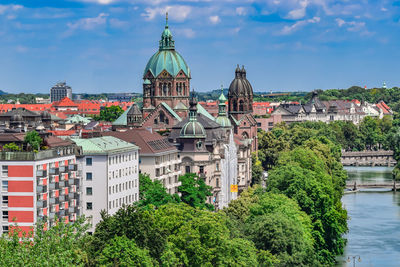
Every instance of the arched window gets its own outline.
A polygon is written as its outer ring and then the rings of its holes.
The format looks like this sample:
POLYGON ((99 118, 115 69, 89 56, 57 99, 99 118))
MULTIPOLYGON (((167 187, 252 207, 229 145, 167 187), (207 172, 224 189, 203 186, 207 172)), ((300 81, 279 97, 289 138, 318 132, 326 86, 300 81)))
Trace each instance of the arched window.
POLYGON ((232 103, 233 107, 233 111, 237 111, 237 101, 235 100, 233 100, 233 105, 232 103))
POLYGON ((156 119, 154 119, 154 124, 158 124, 158 120, 156 119))
POLYGON ((242 134, 242 138, 245 139, 249 139, 249 136, 247 132, 243 132, 242 134))
POLYGON ((159 114, 159 117, 160 123, 164 123, 166 118, 164 112, 161 111, 159 114))
POLYGON ((239 111, 244 111, 244 101, 242 100, 240 100, 239 105, 239 111))
POLYGON ((167 85, 165 82, 163 85, 163 94, 161 95, 166 96, 167 95, 168 87, 167 89, 167 85))

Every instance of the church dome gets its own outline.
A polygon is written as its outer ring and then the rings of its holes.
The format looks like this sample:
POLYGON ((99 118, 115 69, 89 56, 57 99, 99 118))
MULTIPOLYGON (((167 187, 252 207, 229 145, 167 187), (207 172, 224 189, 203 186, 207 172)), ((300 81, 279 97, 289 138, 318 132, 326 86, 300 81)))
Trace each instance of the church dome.
POLYGON ((206 135, 204 127, 197 121, 189 121, 183 126, 180 132, 180 138, 206 138, 206 135))
POLYGON ((149 60, 145 68, 144 72, 144 76, 150 71, 153 76, 156 77, 164 70, 174 77, 182 70, 189 79, 190 77, 190 70, 188 66, 182 56, 175 50, 174 41, 171 33, 168 26, 168 14, 166 23, 165 28, 161 36, 161 40, 159 42, 159 49, 149 60))
POLYGON ((251 85, 249 81, 247 80, 246 75, 246 71, 243 66, 241 70, 238 65, 235 71, 235 77, 233 81, 231 83, 229 88, 228 97, 235 96, 243 96, 248 97, 253 96, 253 90, 251 85))
POLYGON ((230 127, 232 126, 230 121, 229 118, 228 118, 225 116, 218 116, 215 121, 222 127, 230 127))
POLYGON ((194 93, 193 91, 192 96, 192 97, 190 101, 189 116, 189 120, 182 128, 180 132, 180 138, 206 138, 206 133, 204 128, 202 124, 197 121, 197 101, 195 97, 194 98, 194 93))

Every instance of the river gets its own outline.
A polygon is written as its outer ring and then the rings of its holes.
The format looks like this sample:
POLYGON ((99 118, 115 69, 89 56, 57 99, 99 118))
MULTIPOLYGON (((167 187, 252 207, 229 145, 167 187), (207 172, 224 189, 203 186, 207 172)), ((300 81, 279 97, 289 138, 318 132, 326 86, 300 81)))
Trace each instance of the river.
MULTIPOLYGON (((349 218, 348 225, 350 230, 346 236, 348 241, 344 255, 340 260, 345 260, 349 256, 361 256, 361 262, 356 261, 355 266, 400 266, 400 192, 395 193, 384 189, 365 189, 355 193, 345 194, 342 199, 342 203, 348 212, 349 218)), ((360 183, 363 181, 375 182, 391 180, 391 172, 392 168, 380 167, 345 167, 348 171, 350 181, 356 181, 360 183)), ((344 263, 340 266, 353 266, 353 260, 349 263, 344 263)))

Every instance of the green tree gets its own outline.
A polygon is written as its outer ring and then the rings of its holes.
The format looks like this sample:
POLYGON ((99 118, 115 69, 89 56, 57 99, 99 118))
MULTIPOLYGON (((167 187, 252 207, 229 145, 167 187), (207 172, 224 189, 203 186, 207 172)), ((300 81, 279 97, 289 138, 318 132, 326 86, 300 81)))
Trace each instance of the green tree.
POLYGON ((96 120, 112 122, 114 121, 121 116, 124 112, 124 111, 120 106, 112 105, 114 106, 106 107, 105 107, 100 110, 100 115, 94 119, 96 119, 96 120))
POLYGON ((27 234, 18 226, 10 227, 11 238, 4 234, 0 239, 0 254, 1 252, 0 263, 1 266, 84 266, 88 261, 86 250, 88 242, 88 237, 85 233, 89 226, 85 223, 85 219, 82 217, 75 222, 65 223, 59 220, 53 227, 48 227, 42 222, 37 223, 35 227, 32 229, 33 233, 27 234))
POLYGON ((282 193, 297 201, 302 210, 311 217, 314 229, 313 234, 320 257, 321 262, 324 259, 328 263, 333 264, 335 255, 343 253, 345 242, 342 236, 347 230, 347 214, 341 205, 340 199, 336 193, 332 174, 327 173, 327 162, 315 152, 308 148, 298 147, 292 151, 283 153, 276 168, 270 172, 268 190, 275 193, 282 193))
POLYGON ((212 196, 211 189, 212 191, 212 187, 205 184, 204 180, 200 178, 196 175, 192 173, 188 173, 178 178, 181 183, 177 190, 181 193, 181 201, 193 207, 203 209, 213 210, 215 209, 213 205, 206 202, 208 196, 212 196))
POLYGON ((98 259, 98 263, 102 266, 134 266, 149 267, 153 266, 152 259, 146 249, 142 249, 137 246, 134 241, 129 239, 125 236, 116 236, 108 242, 101 252, 98 259))
POLYGON ((252 152, 252 185, 259 184, 261 184, 263 177, 263 171, 262 162, 258 159, 257 152, 252 152))
POLYGON ((180 202, 179 196, 176 194, 172 195, 168 193, 165 188, 159 180, 152 181, 150 177, 146 174, 139 174, 139 206, 145 206, 152 205, 156 207, 169 203, 174 202, 180 202))
POLYGON ((42 139, 36 131, 30 131, 25 135, 24 142, 27 143, 32 149, 36 150, 39 150, 42 143, 43 142, 42 139))

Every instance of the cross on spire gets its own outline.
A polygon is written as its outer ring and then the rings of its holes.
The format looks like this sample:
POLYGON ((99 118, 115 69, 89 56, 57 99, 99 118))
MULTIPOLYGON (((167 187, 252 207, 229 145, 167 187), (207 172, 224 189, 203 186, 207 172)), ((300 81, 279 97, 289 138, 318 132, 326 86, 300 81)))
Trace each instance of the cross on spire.
POLYGON ((168 12, 166 12, 166 27, 168 27, 168 12))

